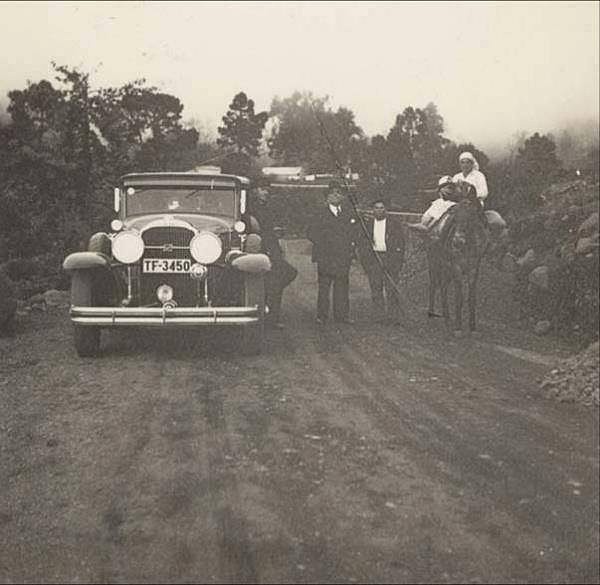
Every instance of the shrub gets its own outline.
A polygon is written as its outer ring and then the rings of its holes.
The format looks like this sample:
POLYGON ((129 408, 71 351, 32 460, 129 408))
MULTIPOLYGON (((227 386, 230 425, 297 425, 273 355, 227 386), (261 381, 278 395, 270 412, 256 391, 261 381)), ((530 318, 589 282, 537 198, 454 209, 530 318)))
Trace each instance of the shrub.
POLYGON ((53 252, 28 258, 12 259, 5 263, 3 267, 6 275, 12 280, 16 288, 16 297, 22 299, 26 299, 36 294, 51 289, 66 290, 69 285, 68 277, 62 269, 63 257, 53 252))

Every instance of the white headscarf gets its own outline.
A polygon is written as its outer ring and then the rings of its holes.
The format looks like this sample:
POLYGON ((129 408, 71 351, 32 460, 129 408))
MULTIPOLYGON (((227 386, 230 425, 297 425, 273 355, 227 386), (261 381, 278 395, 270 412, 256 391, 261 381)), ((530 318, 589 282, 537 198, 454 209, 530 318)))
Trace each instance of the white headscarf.
POLYGON ((474 170, 479 170, 479 166, 477 161, 471 152, 468 151, 464 151, 466 152, 461 153, 458 160, 460 161, 466 159, 470 160, 473 162, 473 166, 474 170))

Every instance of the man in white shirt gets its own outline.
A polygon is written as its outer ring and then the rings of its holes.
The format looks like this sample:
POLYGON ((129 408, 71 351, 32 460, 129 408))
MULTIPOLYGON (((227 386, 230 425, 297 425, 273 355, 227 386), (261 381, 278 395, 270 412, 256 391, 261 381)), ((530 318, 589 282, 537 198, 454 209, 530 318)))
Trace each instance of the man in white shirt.
POLYGON ((387 313, 389 319, 394 322, 399 323, 399 299, 396 290, 399 274, 404 261, 405 245, 405 235, 401 224, 388 215, 385 201, 381 198, 377 198, 372 203, 372 213, 373 217, 366 220, 365 225, 368 237, 364 234, 359 243, 359 253, 361 262, 369 281, 376 320, 383 321, 387 313))
POLYGON ((430 206, 423 214, 421 218, 421 222, 413 224, 409 222, 408 226, 419 232, 428 233, 430 229, 446 212, 449 208, 455 205, 456 201, 454 197, 455 186, 451 177, 447 175, 440 178, 438 184, 438 191, 439 197, 432 202, 430 206))

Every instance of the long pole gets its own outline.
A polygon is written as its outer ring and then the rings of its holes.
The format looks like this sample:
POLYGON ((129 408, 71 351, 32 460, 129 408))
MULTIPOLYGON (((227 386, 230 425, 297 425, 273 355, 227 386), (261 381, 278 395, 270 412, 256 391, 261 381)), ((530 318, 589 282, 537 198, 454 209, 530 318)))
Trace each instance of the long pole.
MULTIPOLYGON (((352 206, 361 227, 363 233, 369 242, 373 241, 368 231, 364 219, 359 212, 358 208, 358 204, 350 190, 347 180, 345 170, 341 164, 337 155, 334 145, 330 139, 323 122, 319 116, 312 103, 310 103, 311 109, 318 123, 321 133, 325 139, 331 152, 332 158, 338 170, 342 176, 343 183, 346 195, 352 206)), ((406 317, 406 310, 400 303, 400 299, 405 300, 396 283, 385 266, 382 259, 371 246, 371 251, 377 262, 384 276, 388 281, 394 290, 398 297, 399 307, 403 317, 406 317)))

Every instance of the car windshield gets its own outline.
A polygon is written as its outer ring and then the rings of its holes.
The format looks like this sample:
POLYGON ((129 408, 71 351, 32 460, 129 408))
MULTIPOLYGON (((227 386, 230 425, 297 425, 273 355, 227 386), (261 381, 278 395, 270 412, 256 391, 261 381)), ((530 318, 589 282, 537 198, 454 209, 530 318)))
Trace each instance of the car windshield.
POLYGON ((218 190, 185 186, 181 187, 137 187, 131 186, 126 188, 127 206, 127 215, 137 215, 151 213, 196 213, 229 217, 234 217, 234 205, 235 201, 233 189, 218 190))

